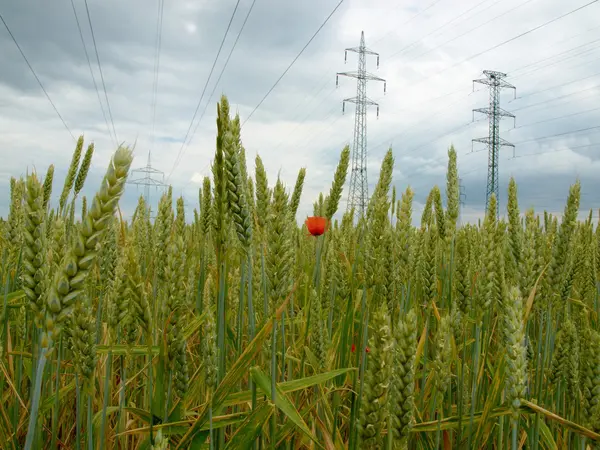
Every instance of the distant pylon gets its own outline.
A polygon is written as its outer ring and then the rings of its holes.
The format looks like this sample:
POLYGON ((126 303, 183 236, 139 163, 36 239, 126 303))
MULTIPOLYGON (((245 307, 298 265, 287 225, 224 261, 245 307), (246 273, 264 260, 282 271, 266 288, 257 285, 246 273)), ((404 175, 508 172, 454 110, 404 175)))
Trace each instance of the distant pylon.
POLYGON ((166 188, 167 186, 164 182, 164 172, 157 170, 151 166, 151 151, 148 152, 147 166, 132 170, 132 176, 137 173, 142 176, 139 178, 129 180, 128 183, 139 186, 144 186, 144 199, 148 208, 150 208, 150 187, 152 186, 156 188, 166 188), (160 180, 153 178, 153 175, 161 178, 160 180))
POLYGON ((348 211, 353 208, 359 218, 364 215, 368 199, 367 158, 367 133, 366 110, 367 106, 377 106, 377 118, 379 114, 379 105, 367 97, 366 90, 368 80, 384 82, 384 95, 386 91, 386 80, 366 72, 366 54, 377 56, 377 67, 379 67, 379 54, 370 50, 365 45, 364 30, 361 34, 360 47, 345 48, 345 62, 347 62, 347 51, 358 53, 358 70, 350 72, 340 72, 336 74, 336 88, 339 84, 339 75, 357 78, 357 96, 344 99, 342 111, 345 112, 345 102, 356 103, 354 135, 350 184, 349 183, 348 211))
POLYGON ((477 112, 485 114, 489 117, 489 132, 488 137, 473 139, 473 142, 480 142, 488 145, 488 169, 486 193, 486 212, 493 192, 496 196, 497 206, 496 216, 498 215, 499 207, 498 161, 499 150, 501 146, 509 146, 513 148, 513 155, 515 146, 507 141, 501 138, 499 134, 499 122, 502 117, 511 117, 515 119, 513 114, 500 108, 500 88, 507 88, 514 89, 516 99, 516 87, 503 80, 507 75, 503 73, 489 70, 484 70, 485 79, 481 79, 473 80, 473 83, 481 83, 489 86, 489 107, 474 109, 473 114, 477 112))

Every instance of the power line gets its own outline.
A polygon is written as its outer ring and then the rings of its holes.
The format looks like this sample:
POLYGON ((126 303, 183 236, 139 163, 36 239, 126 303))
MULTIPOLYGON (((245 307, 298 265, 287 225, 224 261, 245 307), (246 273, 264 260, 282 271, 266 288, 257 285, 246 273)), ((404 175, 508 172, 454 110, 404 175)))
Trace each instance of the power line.
MULTIPOLYGON (((528 33, 530 33, 540 28, 549 24, 554 21, 556 21, 563 17, 576 11, 575 9, 575 11, 571 11, 571 12, 557 18, 553 19, 552 20, 533 29, 521 34, 521 35, 511 38, 511 40, 514 40, 528 33)), ((522 6, 530 2, 525 2, 493 18, 489 21, 481 25, 482 26, 492 21, 513 11, 522 6)), ((568 40, 585 33, 593 30, 598 27, 596 27, 585 31, 581 33, 579 33, 566 39, 567 40, 568 40)), ((337 118, 326 128, 328 129, 332 127, 339 119, 339 117, 335 117, 337 118)), ((459 37, 461 37, 473 31, 478 28, 480 27, 478 26, 466 33, 462 33, 459 37)), ((378 147, 386 143, 387 139, 386 141, 379 144, 376 146, 378 147)), ((497 45, 491 49, 486 50, 490 52, 493 48, 497 48, 499 46, 497 45)), ((471 59, 479 55, 474 55, 467 59, 471 59)), ((311 142, 307 142, 306 144, 301 147, 304 147, 309 144, 311 142)), ((322 133, 327 130, 323 130, 318 134, 322 134, 322 133)), ((502 45, 503 45, 509 41, 505 41, 504 43, 498 45, 502 45)), ((584 7, 590 5, 588 4, 578 9, 580 9, 584 7)), ((565 42, 564 38, 561 42, 565 42)), ((331 113, 328 117, 333 115, 331 113)), ((305 119, 301 122, 303 122, 307 119, 305 119)), ((307 118, 311 115, 309 114, 307 118)), ((530 0, 528 1, 532 1, 534 0, 530 0)), ((569 50, 572 51, 573 49, 569 50)), ((523 67, 519 68, 522 69, 523 67)), ((443 69, 446 70, 448 69, 443 69)), ((520 74, 519 77, 521 76, 520 74)), ((404 133, 399 133, 402 134, 404 133)), ((314 135, 313 138, 315 137, 314 135)), ((312 138, 311 141, 313 140, 312 138)))
POLYGON ((600 75, 600 72, 597 72, 597 73, 581 78, 561 84, 540 90, 532 92, 526 95, 519 96, 514 100, 516 101, 544 92, 551 90, 571 84, 589 79, 594 77, 600 75))
POLYGON ((340 1, 333 10, 327 17, 317 30, 301 50, 298 54, 292 61, 282 74, 268 91, 258 104, 252 111, 242 124, 242 126, 251 118, 254 113, 262 104, 278 84, 281 80, 291 68, 304 51, 310 44, 333 15, 338 9, 345 0, 340 0, 340 1))
MULTIPOLYGON (((321 98, 320 102, 316 105, 294 129, 290 134, 294 132, 297 128, 309 118, 312 114, 335 90, 334 87, 326 96, 321 98)), ((307 98, 313 99, 307 103, 307 105, 312 103, 312 102, 321 92, 326 86, 328 82, 327 81, 317 90, 319 83, 316 83, 311 93, 305 97, 307 98)), ((403 26, 407 24, 440 2, 442 0, 436 0, 422 10, 417 13, 400 25, 403 26)), ((394 26, 394 29, 388 32, 375 41, 373 42, 375 43, 379 42, 396 30, 397 26, 394 26)), ((328 129, 339 120, 340 117, 336 115, 336 119, 326 128, 328 129)), ((326 116, 324 120, 328 119, 334 115, 333 108, 331 113, 326 116)), ((278 147, 287 139, 284 139, 273 147, 278 147)), ((293 109, 298 110, 303 102, 302 101, 293 109)), ((327 70, 333 70, 332 68, 327 70)))
MULTIPOLYGON (((589 88, 559 97, 523 107, 513 110, 514 112, 531 107, 536 106, 543 104, 576 94, 587 91, 591 89, 597 88, 599 86, 594 86, 591 88, 589 88)), ((459 127, 441 135, 417 147, 411 149, 410 151, 413 151, 438 140, 441 138, 453 133, 465 127, 467 125, 460 125, 459 127)), ((577 81, 581 81, 591 77, 585 77, 578 80, 568 82, 561 85, 553 86, 552 89, 554 89, 577 81)), ((435 115, 436 115, 440 112, 449 108, 464 100, 464 99, 453 103, 439 110, 435 115)), ((387 139, 379 144, 372 148, 377 148, 386 143, 391 139, 387 137, 387 139)), ((517 97, 516 101, 517 100, 539 92, 543 92, 549 89, 545 89, 543 90, 535 92, 522 97, 517 97)), ((397 138, 403 134, 403 132, 394 136, 393 138, 397 138)), ((434 116, 428 116, 425 120, 431 120, 429 119, 434 116)))
POLYGON ((582 6, 576 8, 570 11, 552 19, 542 24, 532 28, 526 31, 506 40, 487 49, 470 56, 427 77, 422 79, 413 85, 419 84, 458 66, 475 58, 494 50, 523 37, 562 19, 598 2, 600 0, 592 0, 592 1, 582 6))
MULTIPOLYGON (((416 18, 430 9, 441 1, 442 0, 436 0, 433 2, 422 10, 421 10, 414 15, 402 24, 400 25, 403 26, 409 23, 416 18)), ((377 44, 378 43, 390 34, 397 30, 397 26, 394 26, 394 28, 386 33, 385 35, 381 37, 377 40, 373 42, 373 44, 377 44)))
POLYGON ((100 60, 96 42, 90 13, 87 0, 84 0, 88 21, 90 28, 92 39, 96 57, 97 62, 99 67, 99 71, 107 105, 109 116, 111 122, 114 135, 118 145, 118 139, 115 127, 111 109, 108 97, 104 78, 100 60))
MULTIPOLYGON (((535 66, 538 64, 565 54, 568 54, 573 51, 594 43, 600 41, 600 39, 596 39, 596 40, 585 43, 564 51, 550 56, 529 64, 525 65, 513 72, 517 72, 530 67, 535 66)), ((583 54, 596 49, 597 47, 594 48, 585 50, 585 51, 569 56, 569 58, 583 54)), ((533 70, 536 71, 541 68, 538 67, 533 70)), ((512 75, 508 78, 512 78, 516 75, 512 75)), ((523 76, 524 74, 518 75, 523 76)), ((542 67, 548 67, 544 66, 542 67)))
MULTIPOLYGON (((437 0, 432 3, 425 8, 414 15, 401 25, 404 25, 410 22, 420 15, 428 10, 434 6, 442 0, 437 0)), ((313 110, 307 114, 305 118, 294 128, 294 131, 311 116, 312 112, 314 112, 317 108, 321 104, 326 100, 333 91, 333 89, 327 96, 321 99, 321 100, 313 110)), ((377 43, 381 41, 387 36, 393 32, 393 30, 373 42, 377 43)), ((330 125, 327 129, 328 129, 339 120, 339 115, 330 125)), ((327 85, 325 83, 318 92, 313 95, 318 95, 323 89, 327 85)), ((326 119, 334 115, 332 113, 327 115, 326 119)), ((296 110, 300 105, 300 104, 295 108, 296 110)), ((282 141, 275 147, 278 147, 282 141)), ((451 94, 446 94, 443 96, 450 95, 451 94)), ((482 2, 477 5, 483 4, 482 2)), ((313 93, 314 91, 317 89, 313 89, 313 93)))
POLYGON ((144 199, 147 205, 150 206, 150 187, 154 187, 157 191, 160 187, 163 191, 168 187, 164 182, 164 173, 156 168, 152 167, 152 152, 154 147, 156 135, 155 130, 158 87, 162 34, 162 26, 164 14, 164 0, 158 0, 155 53, 154 56, 154 76, 153 80, 151 108, 152 112, 152 133, 151 144, 148 150, 147 162, 146 166, 132 170, 130 179, 126 183, 136 185, 139 189, 140 185, 144 187, 144 199), (136 174, 140 174, 140 178, 134 178, 136 174))
MULTIPOLYGON (((446 45, 466 35, 471 33, 484 26, 522 7, 535 0, 528 0, 508 10, 475 27, 449 40, 445 41, 441 44, 433 48, 427 50, 411 59, 411 61, 421 57, 446 45)), ((496 4, 498 3, 494 3, 487 8, 486 9, 496 4)))
POLYGON ((516 129, 519 129, 544 123, 565 118, 571 117, 600 110, 600 106, 595 108, 587 110, 560 116, 542 120, 540 121, 529 123, 507 130, 507 132, 509 132, 516 129))
MULTIPOLYGON (((586 32, 575 34, 577 35, 572 36, 569 38, 567 40, 585 33, 589 31, 593 30, 596 28, 592 28, 589 30, 584 31, 586 32)), ((389 141, 389 138, 387 139, 376 146, 372 148, 376 148, 379 147, 389 141)), ((513 11, 518 8, 516 7, 500 15, 504 15, 509 12, 513 11)), ((339 118, 340 117, 336 118, 330 126, 330 127, 337 122, 338 119, 339 121, 339 118)), ((542 26, 548 25, 551 21, 540 26, 536 27, 536 29, 541 27, 542 26)), ((553 21, 555 21, 565 16, 564 14, 563 16, 553 19, 553 21)), ((524 66, 521 67, 514 70, 519 70, 523 69, 524 66)), ((478 55, 474 55, 467 59, 471 59, 478 55)), ((396 138, 404 133, 401 133, 395 136, 396 138)), ((530 30, 527 32, 531 32, 535 30, 530 30)), ((513 40, 517 39, 515 38, 517 37, 513 38, 511 39, 513 40)), ((526 3, 524 3, 519 6, 522 6, 526 3)), ((575 11, 571 11, 572 14, 575 11)), ((492 50, 490 49, 486 50, 488 51, 492 50)), ((572 49, 568 51, 572 51, 574 49, 572 49)), ((521 76, 523 75, 519 75, 517 78, 521 76)), ((521 34, 520 36, 524 35, 525 34, 521 34)), ((470 30, 473 31, 474 31, 474 29, 470 30)), ((560 41, 563 42, 564 42, 564 40, 560 41)), ((468 33, 465 33, 462 35, 466 34, 468 33)), ((448 69, 444 69, 442 70, 446 70, 448 69)), ((498 15, 496 18, 499 17, 498 15)), ((503 42, 506 43, 507 41, 503 42)))
POLYGON ((160 58, 162 43, 162 28, 164 13, 164 0, 158 0, 158 13, 156 33, 155 59, 154 64, 154 72, 152 98, 151 106, 152 110, 152 138, 150 150, 151 152, 155 143, 155 135, 156 113, 157 99, 160 64, 160 58))
MULTIPOLYGON (((450 24, 478 7, 483 4, 490 0, 482 0, 474 6, 467 10, 428 33, 424 35, 420 38, 405 46, 401 49, 389 56, 388 58, 391 59, 403 53, 408 49, 413 47, 427 37, 428 37, 440 30, 444 28, 450 24)), ((489 6, 488 8, 492 6, 498 2, 496 2, 489 6)), ((534 1, 530 0, 528 1, 534 1)))
POLYGON ((518 142, 514 145, 520 145, 525 143, 536 142, 542 140, 544 140, 556 137, 560 137, 568 135, 575 134, 582 132, 587 131, 598 129, 600 129, 600 126, 591 126, 593 127, 589 127, 571 131, 559 133, 531 139, 519 142, 518 142))
POLYGON ((75 18, 84 51, 90 72, 90 73, 97 96, 98 100, 102 113, 109 135, 115 146, 117 145, 116 140, 113 139, 113 137, 105 110, 103 106, 99 91, 94 73, 92 68, 91 63, 83 35, 80 23, 74 2, 74 0, 71 0, 71 4, 75 18))
POLYGON ((248 19, 254 7, 256 0, 253 1, 246 15, 243 23, 237 35, 233 45, 223 66, 217 80, 214 85, 208 100, 205 105, 204 109, 188 142, 188 146, 195 134, 198 128, 201 121, 205 114, 207 109, 226 68, 235 49, 241 35, 244 29, 248 19))
POLYGON ((600 85, 595 85, 590 87, 577 91, 557 97, 536 103, 530 104, 513 110, 515 112, 548 103, 563 99, 568 97, 595 89, 600 88, 600 85))
POLYGON ((0 12, 0 19, 3 23, 5 27, 26 63, 51 105, 55 112, 58 116, 62 123, 69 133, 74 140, 76 140, 75 137, 68 126, 44 87, 36 73, 22 50, 15 37, 8 26, 2 14, 0 12))
POLYGON ((187 131, 184 137, 182 144, 175 161, 173 166, 167 178, 167 182, 169 181, 170 177, 177 166, 179 164, 180 158, 185 146, 190 132, 204 96, 209 82, 221 52, 227 36, 240 3, 240 0, 237 1, 229 21, 225 32, 221 42, 217 53, 205 84, 200 98, 196 107, 189 126, 187 131))
POLYGON ((555 153, 568 150, 573 150, 577 149, 593 147, 600 146, 600 143, 591 143, 593 144, 582 145, 573 147, 563 148, 565 149, 552 150, 540 152, 531 153, 527 153, 515 156, 509 159, 512 159, 540 155, 552 153, 555 153))

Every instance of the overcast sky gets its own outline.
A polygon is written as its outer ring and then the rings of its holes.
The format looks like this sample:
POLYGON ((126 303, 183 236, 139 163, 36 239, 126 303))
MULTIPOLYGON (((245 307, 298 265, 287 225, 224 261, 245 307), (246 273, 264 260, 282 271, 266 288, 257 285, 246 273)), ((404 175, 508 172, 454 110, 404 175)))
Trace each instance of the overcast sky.
MULTIPOLYGON (((242 128, 242 140, 247 152, 249 173, 253 173, 255 154, 261 154, 272 185, 279 173, 291 191, 300 166, 308 169, 298 219, 303 220, 320 192, 328 191, 341 148, 353 141, 354 105, 348 104, 343 116, 341 99, 356 95, 356 80, 342 77, 336 90, 336 72, 357 70, 357 55, 350 52, 344 65, 344 48, 358 46, 363 29, 368 47, 381 55, 378 70, 375 57, 368 57, 367 70, 387 80, 387 94, 379 82, 368 83, 368 97, 380 104, 380 117, 372 107, 368 113, 368 176, 371 191, 377 180, 381 159, 391 144, 396 162, 393 182, 400 193, 410 184, 415 191, 415 215, 418 220, 427 193, 436 183, 445 192, 446 151, 453 142, 458 153, 459 169, 466 196, 462 220, 473 221, 481 216, 485 203, 487 153, 484 144, 472 146, 471 139, 487 136, 487 117, 472 113, 472 109, 489 105, 487 86, 472 83, 487 69, 508 73, 507 81, 518 88, 501 92, 501 107, 516 114, 516 129, 511 118, 501 120, 501 137, 516 145, 514 160, 512 147, 503 147, 500 158, 500 209, 505 210, 509 176, 517 178, 521 208, 562 212, 569 187, 578 177, 582 183, 582 213, 598 207, 600 143, 600 1, 547 24, 592 0, 568 2, 560 0, 345 0, 281 81, 242 128)), ((253 1, 241 0, 191 131, 190 145, 182 145, 237 0, 164 0, 155 125, 152 105, 159 0, 87 0, 111 112, 119 142, 136 143, 134 168, 145 166, 152 148, 152 166, 164 172, 177 196, 184 195, 189 216, 198 202, 198 190, 214 156, 216 103, 221 93, 227 94, 233 109, 245 120, 340 0, 307 0, 300 2, 257 0, 216 90, 215 83, 253 1)), ((74 136, 85 133, 86 143, 95 142, 96 152, 84 194, 92 196, 115 148, 98 100, 109 115, 83 0, 74 1, 98 89, 96 93, 70 0, 0 0, 0 13, 74 136)), ((58 197, 75 144, 26 64, 4 25, 0 23, 0 147, 3 157, 0 167, 0 216, 8 214, 9 179, 34 168, 43 175, 51 162, 56 166, 54 193, 58 197)), ((125 216, 130 215, 142 190, 129 185, 121 205, 125 216)), ((151 202, 155 204, 160 194, 152 189, 151 202)), ((341 208, 346 210, 346 186, 341 208)))

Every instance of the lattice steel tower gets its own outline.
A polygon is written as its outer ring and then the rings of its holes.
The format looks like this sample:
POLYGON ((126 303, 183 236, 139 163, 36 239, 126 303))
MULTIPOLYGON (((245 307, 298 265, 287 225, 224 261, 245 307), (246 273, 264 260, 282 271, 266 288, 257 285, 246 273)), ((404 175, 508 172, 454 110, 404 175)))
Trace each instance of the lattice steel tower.
POLYGON ((379 54, 365 47, 364 30, 361 34, 360 46, 345 49, 345 62, 347 62, 347 52, 353 52, 358 53, 358 71, 336 73, 336 88, 339 84, 339 75, 357 79, 357 96, 344 99, 342 111, 345 112, 345 102, 356 103, 354 135, 351 172, 348 202, 348 210, 353 208, 359 218, 364 215, 368 199, 367 158, 367 127, 366 114, 367 106, 377 106, 377 116, 379 116, 379 105, 366 96, 367 81, 384 81, 384 95, 386 91, 386 80, 366 72, 366 55, 375 55, 377 59, 377 69, 379 65, 379 54))
POLYGON ((151 166, 151 151, 148 152, 147 166, 131 170, 131 175, 140 174, 140 178, 130 179, 126 183, 144 187, 144 199, 148 208, 150 208, 150 187, 160 188, 164 189, 168 186, 164 182, 164 173, 156 169, 151 166), (160 179, 153 178, 153 174, 156 178, 160 177, 160 179))
POLYGON ((496 195, 497 207, 496 215, 498 216, 499 204, 498 163, 500 147, 505 146, 513 147, 513 154, 515 146, 507 141, 501 138, 499 134, 499 122, 502 117, 511 117, 515 119, 513 114, 500 108, 500 89, 505 88, 515 89, 515 99, 516 97, 516 87, 503 80, 508 75, 496 71, 484 70, 485 79, 481 79, 473 80, 473 83, 480 83, 489 86, 489 107, 474 109, 473 114, 477 112, 485 114, 489 117, 489 132, 488 137, 473 139, 473 142, 480 142, 488 145, 488 169, 486 195, 486 212, 488 209, 489 201, 493 192, 496 195))

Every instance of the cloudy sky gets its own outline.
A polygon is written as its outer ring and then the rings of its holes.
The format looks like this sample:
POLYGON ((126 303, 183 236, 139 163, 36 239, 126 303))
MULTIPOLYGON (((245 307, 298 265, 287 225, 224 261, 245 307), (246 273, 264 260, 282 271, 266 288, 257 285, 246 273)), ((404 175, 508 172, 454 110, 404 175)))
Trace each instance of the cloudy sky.
MULTIPOLYGON (((73 0, 98 90, 96 91, 70 0, 0 0, 0 13, 72 134, 96 144, 96 152, 84 194, 92 196, 116 146, 106 100, 107 96, 118 141, 136 145, 134 167, 142 168, 152 149, 152 166, 164 172, 176 195, 183 195, 189 215, 197 205, 198 189, 214 155, 216 102, 223 92, 243 121, 242 140, 247 151, 249 172, 253 173, 255 154, 261 154, 272 184, 279 174, 291 190, 299 167, 308 168, 299 219, 309 213, 320 191, 327 192, 342 146, 353 143, 354 105, 349 104, 343 116, 341 99, 356 95, 355 79, 341 77, 336 90, 336 72, 356 70, 357 55, 350 52, 344 65, 344 48, 358 46, 363 29, 368 47, 381 55, 379 70, 374 57, 368 57, 368 71, 387 80, 387 94, 379 82, 368 83, 368 96, 381 105, 379 119, 373 107, 368 112, 369 185, 375 185, 382 157, 391 144, 396 159, 394 182, 399 192, 411 185, 415 191, 415 214, 417 218, 428 192, 436 183, 445 191, 446 151, 452 142, 457 150, 465 196, 462 220, 476 221, 484 210, 488 152, 483 144, 472 145, 471 139, 487 136, 487 117, 476 114, 474 123, 472 109, 488 106, 487 86, 472 83, 486 69, 505 72, 517 91, 502 90, 501 107, 516 114, 516 128, 508 117, 501 122, 501 137, 516 145, 514 159, 512 148, 503 147, 500 158, 500 205, 504 210, 509 176, 517 179, 521 206, 561 213, 569 187, 578 177, 582 183, 582 215, 598 205, 600 154, 600 24, 600 2, 588 0, 425 0, 345 0, 259 108, 244 122, 340 0, 306 0, 300 3, 277 0, 240 0, 194 122, 193 117, 237 0, 164 0, 155 117, 153 121, 153 93, 159 0, 87 0, 106 91, 105 98, 84 1, 73 0), (214 86, 246 18, 247 22, 218 84, 214 86), (191 125, 190 139, 183 141, 191 125)), ((75 143, 27 65, 4 25, 0 22, 0 150, 4 156, 0 169, 0 216, 8 213, 8 180, 34 168, 43 174, 50 163, 56 164, 55 195, 59 194, 75 143)), ((132 185, 127 190, 121 206, 125 216, 130 215, 142 190, 132 185)), ((156 203, 159 193, 151 189, 151 202, 156 203)))

